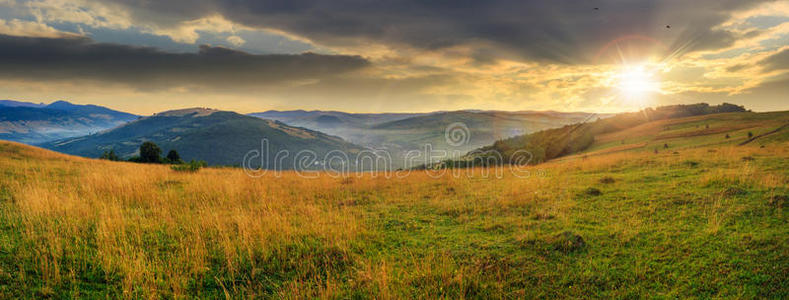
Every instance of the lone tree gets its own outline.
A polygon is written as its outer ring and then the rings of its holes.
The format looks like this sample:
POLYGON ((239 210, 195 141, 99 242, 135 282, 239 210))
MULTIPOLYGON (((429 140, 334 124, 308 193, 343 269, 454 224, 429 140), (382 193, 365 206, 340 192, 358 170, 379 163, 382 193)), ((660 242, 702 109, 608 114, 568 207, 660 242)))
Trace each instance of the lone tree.
POLYGON ((169 151, 166 157, 169 162, 172 163, 180 163, 182 162, 180 156, 175 149, 169 151))
POLYGON ((162 150, 153 142, 144 142, 140 147, 140 162, 147 163, 157 163, 161 162, 161 154, 162 150))

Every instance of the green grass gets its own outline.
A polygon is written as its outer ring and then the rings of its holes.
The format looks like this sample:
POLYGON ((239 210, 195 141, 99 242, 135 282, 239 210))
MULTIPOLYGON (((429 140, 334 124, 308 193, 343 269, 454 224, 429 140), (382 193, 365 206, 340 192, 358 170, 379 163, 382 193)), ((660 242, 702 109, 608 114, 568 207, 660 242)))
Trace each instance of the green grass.
MULTIPOLYGON (((596 137, 596 141, 588 148, 578 154, 583 155, 616 152, 631 152, 652 151, 656 149, 660 152, 666 151, 673 152, 682 149, 704 147, 718 147, 738 144, 747 140, 749 131, 755 136, 771 131, 789 123, 789 112, 771 112, 767 113, 740 113, 718 114, 676 119, 647 123, 632 129, 596 137), (731 138, 726 138, 727 133, 731 138), (666 150, 665 145, 670 146, 666 150), (624 150, 615 150, 619 148, 624 150)), ((755 140, 753 145, 762 145, 789 141, 789 130, 785 129, 755 140)))
MULTIPOLYGON (((86 160, 43 152, 29 147, 0 143, 0 196, 0 298, 248 298, 638 298, 789 298, 789 202, 789 148, 781 131, 762 149, 757 142, 743 147, 717 143, 716 136, 696 136, 682 140, 670 140, 671 151, 634 150, 551 162, 531 168, 535 175, 528 178, 430 177, 416 171, 408 178, 334 178, 304 179, 288 173, 283 177, 248 178, 237 169, 204 168, 197 172, 177 172, 162 166, 86 160), (54 200, 39 203, 40 197, 54 200)), ((696 130, 692 123, 673 128, 663 134, 696 130)), ((756 128, 732 130, 733 139, 756 128)))

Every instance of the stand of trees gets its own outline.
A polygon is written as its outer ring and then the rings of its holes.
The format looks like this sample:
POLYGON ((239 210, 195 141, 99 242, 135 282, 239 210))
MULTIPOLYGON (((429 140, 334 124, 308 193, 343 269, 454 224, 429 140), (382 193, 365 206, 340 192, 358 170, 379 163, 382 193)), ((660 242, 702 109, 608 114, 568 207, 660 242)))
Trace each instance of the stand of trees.
MULTIPOLYGON (((180 165, 187 165, 186 169, 193 171, 206 166, 205 161, 197 161, 193 160, 187 163, 183 161, 177 151, 173 149, 168 152, 166 156, 162 157, 162 149, 153 142, 149 141, 142 143, 139 149, 139 155, 131 157, 127 161, 131 162, 144 163, 169 164, 180 165)), ((123 161, 115 152, 113 148, 112 150, 106 151, 99 158, 114 161, 123 161)), ((179 170, 183 168, 176 168, 179 170)))

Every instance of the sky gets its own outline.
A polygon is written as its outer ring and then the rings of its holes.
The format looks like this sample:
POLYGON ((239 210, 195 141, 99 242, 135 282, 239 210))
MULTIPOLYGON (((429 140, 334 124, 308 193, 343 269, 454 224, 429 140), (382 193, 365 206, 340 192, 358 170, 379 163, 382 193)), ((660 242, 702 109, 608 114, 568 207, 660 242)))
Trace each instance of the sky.
POLYGON ((0 98, 44 103, 62 99, 75 103, 102 105, 131 113, 146 114, 185 107, 207 107, 246 113, 270 110, 313 109, 355 112, 420 112, 467 109, 613 112, 632 111, 652 106, 699 102, 740 104, 755 111, 789 110, 789 1, 670 0, 662 1, 610 0, 496 1, 436 0, 429 1, 349 0, 314 1, 206 0, 0 0, 0 98))

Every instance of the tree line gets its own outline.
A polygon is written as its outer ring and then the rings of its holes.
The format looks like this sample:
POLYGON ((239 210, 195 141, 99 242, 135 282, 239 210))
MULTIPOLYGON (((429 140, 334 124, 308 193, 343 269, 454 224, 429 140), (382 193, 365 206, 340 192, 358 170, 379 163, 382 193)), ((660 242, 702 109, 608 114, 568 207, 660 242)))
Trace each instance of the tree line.
MULTIPOLYGON (((130 162, 143 163, 168 164, 179 165, 185 165, 189 166, 185 170, 195 171, 201 167, 207 166, 203 160, 197 161, 193 160, 188 163, 184 162, 176 150, 174 149, 169 150, 166 156, 162 156, 162 149, 153 142, 147 141, 142 143, 139 149, 139 155, 133 156, 126 160, 130 162)), ((108 151, 104 151, 102 155, 98 158, 113 161, 123 161, 123 159, 115 153, 114 148, 108 151)), ((185 168, 175 167, 172 169, 180 170, 185 168)))

